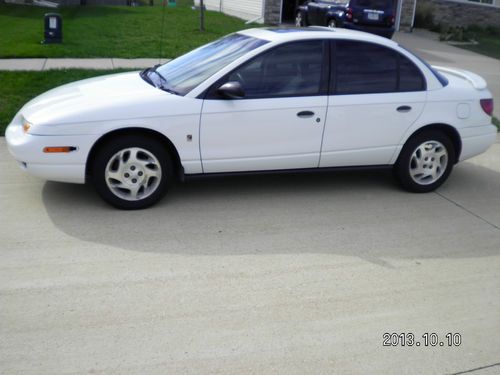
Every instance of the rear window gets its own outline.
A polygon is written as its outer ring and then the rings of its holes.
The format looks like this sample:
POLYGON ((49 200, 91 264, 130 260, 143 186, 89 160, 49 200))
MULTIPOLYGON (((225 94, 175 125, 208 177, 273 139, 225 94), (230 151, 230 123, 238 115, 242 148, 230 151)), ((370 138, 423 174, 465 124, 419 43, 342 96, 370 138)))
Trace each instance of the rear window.
POLYGON ((368 9, 392 9, 393 7, 393 0, 353 0, 350 2, 351 6, 356 6, 368 9))

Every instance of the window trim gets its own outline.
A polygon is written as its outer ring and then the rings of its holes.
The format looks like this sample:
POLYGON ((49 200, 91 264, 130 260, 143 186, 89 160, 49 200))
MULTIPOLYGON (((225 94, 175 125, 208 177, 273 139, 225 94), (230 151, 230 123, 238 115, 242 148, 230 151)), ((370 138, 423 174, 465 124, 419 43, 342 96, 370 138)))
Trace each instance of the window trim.
POLYGON ((325 96, 329 95, 329 84, 331 73, 331 44, 329 39, 316 38, 318 39, 307 39, 290 41, 276 45, 263 51, 260 53, 243 62, 215 82, 197 97, 206 100, 225 100, 229 101, 238 100, 267 99, 293 98, 300 97, 304 97, 325 96), (320 88, 319 93, 306 95, 301 94, 293 95, 269 96, 264 96, 236 99, 223 98, 216 93, 216 91, 222 84, 226 83, 229 76, 246 65, 252 63, 255 59, 259 58, 264 54, 269 53, 278 48, 291 44, 310 42, 314 42, 316 41, 321 41, 323 45, 323 50, 322 69, 320 81, 320 88))
POLYGON ((348 95, 363 95, 405 93, 427 91, 427 81, 425 75, 419 67, 410 59, 397 50, 384 45, 367 41, 344 39, 331 40, 330 55, 330 60, 332 64, 330 81, 329 86, 329 95, 341 96, 348 95), (389 50, 396 54, 397 59, 396 63, 397 67, 396 90, 395 91, 379 92, 345 93, 337 93, 337 78, 338 72, 337 70, 338 66, 336 58, 335 58, 338 42, 349 42, 354 43, 369 44, 389 50), (408 60, 414 67, 418 71, 423 82, 423 87, 419 90, 400 90, 400 64, 401 58, 408 60))

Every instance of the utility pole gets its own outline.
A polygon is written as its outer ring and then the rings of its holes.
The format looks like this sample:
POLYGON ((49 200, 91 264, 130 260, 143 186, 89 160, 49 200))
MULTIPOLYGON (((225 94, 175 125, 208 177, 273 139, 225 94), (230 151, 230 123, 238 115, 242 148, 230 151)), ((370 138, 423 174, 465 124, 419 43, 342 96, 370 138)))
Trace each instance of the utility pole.
POLYGON ((205 31, 204 22, 204 15, 205 11, 204 0, 200 0, 200 31, 205 31))

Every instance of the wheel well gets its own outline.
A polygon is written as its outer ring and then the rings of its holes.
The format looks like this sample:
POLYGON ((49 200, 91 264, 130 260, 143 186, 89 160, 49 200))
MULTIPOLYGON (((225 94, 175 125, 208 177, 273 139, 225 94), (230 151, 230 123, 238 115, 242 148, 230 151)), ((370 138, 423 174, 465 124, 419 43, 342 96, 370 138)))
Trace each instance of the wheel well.
POLYGON ((431 124, 421 128, 416 131, 409 137, 407 141, 417 134, 427 131, 432 130, 436 130, 441 132, 448 136, 452 142, 455 152, 456 160, 453 162, 458 163, 462 149, 462 144, 460 136, 457 130, 453 127, 449 125, 443 124, 431 124))
POLYGON ((174 176, 183 177, 183 169, 178 152, 173 144, 166 136, 159 132, 150 129, 142 128, 125 128, 112 131, 101 136, 94 144, 91 149, 87 158, 86 167, 86 178, 92 174, 91 166, 100 147, 112 139, 124 135, 129 135, 146 136, 161 142, 167 149, 174 165, 174 176))

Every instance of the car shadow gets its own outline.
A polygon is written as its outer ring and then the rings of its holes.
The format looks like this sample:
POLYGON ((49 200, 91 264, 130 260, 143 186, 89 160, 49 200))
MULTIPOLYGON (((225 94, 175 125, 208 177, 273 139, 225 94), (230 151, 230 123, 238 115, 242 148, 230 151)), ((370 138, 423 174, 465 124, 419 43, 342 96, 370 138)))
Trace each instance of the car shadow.
POLYGON ((471 257, 497 255, 500 241, 500 216, 494 212, 500 212, 500 173, 468 163, 463 163, 457 167, 450 179, 437 193, 413 194, 403 191, 396 186, 389 171, 340 171, 324 173, 218 177, 197 179, 175 185, 166 197, 156 206, 141 211, 120 211, 104 203, 90 186, 46 182, 42 194, 47 213, 56 227, 71 236, 82 240, 133 251, 193 255, 295 254, 302 253, 326 253, 359 257, 385 266, 384 258, 427 258, 471 257), (465 206, 494 215, 483 219, 465 210, 465 206))

